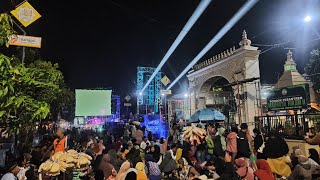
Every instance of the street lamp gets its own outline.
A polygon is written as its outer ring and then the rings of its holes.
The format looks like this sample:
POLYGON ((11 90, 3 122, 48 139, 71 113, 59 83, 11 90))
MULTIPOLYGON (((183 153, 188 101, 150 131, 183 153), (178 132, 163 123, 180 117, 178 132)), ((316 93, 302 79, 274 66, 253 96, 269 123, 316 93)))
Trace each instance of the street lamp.
POLYGON ((307 23, 311 21, 312 19, 310 15, 308 15, 304 17, 304 22, 308 22, 307 23))

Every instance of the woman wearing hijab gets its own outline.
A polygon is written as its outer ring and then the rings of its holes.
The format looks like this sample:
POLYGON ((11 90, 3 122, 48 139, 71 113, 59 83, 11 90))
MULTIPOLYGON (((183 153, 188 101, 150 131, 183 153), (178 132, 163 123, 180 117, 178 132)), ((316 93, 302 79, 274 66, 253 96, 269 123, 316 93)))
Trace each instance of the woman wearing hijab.
POLYGON ((161 178, 161 172, 156 160, 152 155, 148 154, 145 157, 145 163, 146 161, 145 165, 146 175, 148 176, 149 180, 160 180, 161 178))
POLYGON ((240 176, 237 173, 234 168, 234 167, 231 162, 228 162, 225 164, 225 168, 223 173, 220 177, 219 180, 241 180, 240 176))
POLYGON ((235 160, 235 163, 238 169, 236 170, 238 171, 236 171, 241 178, 242 179, 250 180, 254 180, 254 172, 252 168, 250 167, 248 167, 248 163, 246 159, 242 158, 239 158, 235 160))
POLYGON ((140 154, 140 150, 134 147, 135 148, 132 148, 126 156, 126 159, 130 161, 130 163, 131 161, 134 167, 138 162, 142 162, 140 154))
POLYGON ((265 144, 265 147, 263 151, 267 159, 267 161, 273 173, 274 173, 279 176, 281 176, 288 177, 291 173, 291 169, 289 165, 291 160, 290 159, 287 155, 289 151, 288 145, 287 144, 283 138, 278 135, 271 132, 268 139, 265 144))
POLYGON ((148 180, 148 176, 147 178, 145 171, 145 167, 143 163, 142 162, 138 162, 136 165, 136 167, 135 167, 137 171, 137 176, 136 180, 148 180))
POLYGON ((179 167, 180 165, 179 170, 180 180, 187 180, 192 177, 201 175, 195 170, 196 169, 192 166, 190 166, 185 158, 180 158, 179 163, 179 167))
POLYGON ((226 151, 230 153, 232 157, 232 162, 234 162, 237 152, 237 138, 238 128, 236 127, 232 127, 231 130, 231 134, 230 132, 227 136, 227 140, 226 145, 227 143, 226 150, 226 151))
POLYGON ((219 128, 218 129, 218 135, 219 135, 221 140, 219 141, 221 141, 222 149, 224 152, 226 149, 226 143, 225 132, 225 128, 221 127, 219 128))
POLYGON ((125 179, 125 178, 127 174, 127 170, 131 169, 130 168, 130 163, 127 161, 125 161, 121 166, 118 173, 116 177, 116 180, 121 180, 125 179))
POLYGON ((314 165, 313 165, 308 161, 308 157, 306 157, 303 155, 299 155, 298 159, 299 163, 300 164, 296 165, 291 174, 287 179, 290 180, 302 179, 305 180, 311 180, 312 178, 313 171, 319 171, 320 169, 320 168, 318 168, 314 165))
POLYGON ((172 158, 171 153, 170 151, 167 151, 159 167, 162 173, 163 172, 165 175, 165 177, 172 177, 174 176, 174 172, 177 168, 177 166, 176 161, 172 158))
POLYGON ((110 154, 111 162, 109 162, 113 165, 116 171, 119 171, 121 164, 122 166, 123 160, 120 159, 117 154, 116 150, 112 149, 108 151, 109 156, 110 154))
POLYGON ((318 164, 320 165, 319 160, 319 155, 316 149, 310 148, 312 149, 307 150, 309 151, 309 156, 310 154, 309 158, 313 160, 318 164))
POLYGON ((154 157, 154 158, 157 163, 160 159, 161 153, 161 151, 159 146, 155 144, 155 145, 151 147, 150 151, 151 152, 147 153, 154 157))
POLYGON ((112 164, 111 163, 111 159, 109 154, 105 154, 102 158, 99 166, 99 169, 102 170, 105 178, 110 178, 108 177, 112 175, 112 169, 114 168, 112 164))
POLYGON ((258 168, 258 169, 259 170, 255 171, 255 175, 261 180, 274 180, 274 176, 271 170, 269 165, 266 160, 262 159, 258 159, 256 163, 256 164, 258 168))

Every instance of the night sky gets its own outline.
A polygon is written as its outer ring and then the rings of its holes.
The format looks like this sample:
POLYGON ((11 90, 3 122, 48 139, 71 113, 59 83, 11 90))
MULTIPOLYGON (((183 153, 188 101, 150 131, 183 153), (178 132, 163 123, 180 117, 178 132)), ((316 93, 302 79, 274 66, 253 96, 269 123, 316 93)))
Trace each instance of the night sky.
MULTIPOLYGON (((29 35, 42 37, 43 41, 40 53, 43 58, 58 63, 65 76, 67 84, 72 88, 103 88, 112 87, 117 95, 134 94, 136 86, 136 66, 157 66, 201 0, 115 0, 93 1, 45 0, 28 0, 42 16, 38 21, 30 25, 26 30, 29 35)), ((246 30, 253 44, 260 44, 259 48, 263 51, 269 47, 260 45, 271 45, 291 41, 283 46, 274 48, 260 56, 261 82, 265 84, 275 83, 279 74, 283 69, 283 64, 286 59, 287 48, 292 48, 295 60, 301 73, 309 55, 310 50, 320 46, 320 17, 320 1, 316 0, 260 0, 206 55, 203 60, 233 46, 237 47, 243 30, 246 30), (308 24, 303 23, 303 19, 306 14, 312 15, 314 19, 308 24)), ((213 0, 209 6, 173 54, 162 70, 172 81, 183 70, 220 29, 245 2, 245 0, 213 0)), ((0 12, 8 11, 22 1, 14 0, 0 0, 0 12)), ((174 88, 176 92, 184 92, 187 87, 187 81, 184 77, 174 88)))

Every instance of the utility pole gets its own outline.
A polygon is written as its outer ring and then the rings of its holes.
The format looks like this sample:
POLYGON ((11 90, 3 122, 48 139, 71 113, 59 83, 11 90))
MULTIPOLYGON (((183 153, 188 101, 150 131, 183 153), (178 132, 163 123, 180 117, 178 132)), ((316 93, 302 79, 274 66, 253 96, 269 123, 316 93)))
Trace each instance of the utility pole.
POLYGON ((238 104, 238 116, 239 124, 243 123, 242 122, 241 115, 241 109, 240 94, 240 87, 238 79, 236 80, 237 86, 237 90, 238 104))
MULTIPOLYGON (((12 18, 13 23, 22 31, 24 36, 26 35, 26 31, 12 18)), ((23 45, 22 50, 22 59, 21 57, 22 64, 24 64, 25 56, 25 48, 23 45)))

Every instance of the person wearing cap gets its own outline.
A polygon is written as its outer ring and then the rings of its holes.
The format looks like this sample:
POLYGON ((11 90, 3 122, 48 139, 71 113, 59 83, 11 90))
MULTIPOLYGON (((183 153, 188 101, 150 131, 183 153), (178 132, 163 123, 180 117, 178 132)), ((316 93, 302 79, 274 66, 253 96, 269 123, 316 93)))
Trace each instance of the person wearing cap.
POLYGON ((3 180, 16 180, 18 179, 17 176, 18 172, 19 174, 20 169, 18 165, 16 164, 18 163, 16 163, 12 164, 10 167, 9 165, 8 173, 7 173, 0 179, 3 180))
POLYGON ((58 128, 56 134, 59 137, 55 139, 53 143, 53 154, 57 153, 58 152, 65 152, 67 149, 67 137, 65 135, 65 130, 62 128, 58 128))

